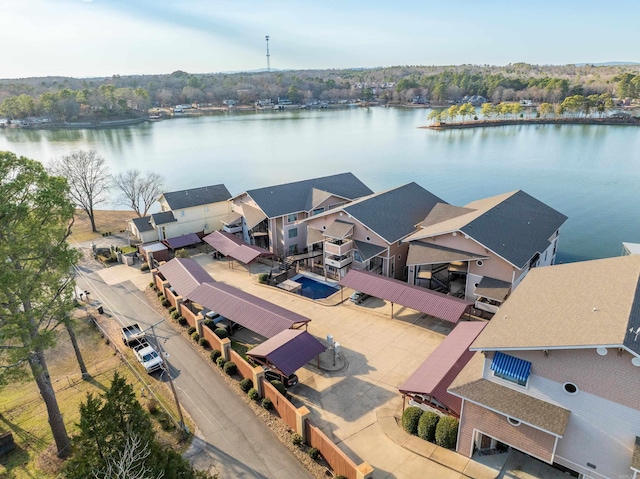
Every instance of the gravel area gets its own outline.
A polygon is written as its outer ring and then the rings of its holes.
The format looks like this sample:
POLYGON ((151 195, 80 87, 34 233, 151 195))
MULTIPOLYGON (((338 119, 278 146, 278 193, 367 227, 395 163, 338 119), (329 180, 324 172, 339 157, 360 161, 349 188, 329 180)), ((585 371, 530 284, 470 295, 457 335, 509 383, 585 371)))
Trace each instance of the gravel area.
POLYGON ((274 434, 297 458, 310 473, 318 479, 332 476, 327 465, 320 461, 313 460, 307 453, 307 445, 299 447, 294 445, 291 439, 293 432, 280 418, 275 411, 269 411, 261 407, 260 403, 253 401, 241 390, 239 383, 240 375, 236 378, 229 376, 219 367, 210 360, 210 348, 205 349, 197 345, 188 335, 187 328, 179 325, 176 321, 172 319, 167 309, 160 304, 156 292, 149 286, 145 291, 149 304, 160 314, 166 318, 166 322, 182 335, 202 357, 206 359, 210 367, 226 381, 230 388, 236 392, 262 421, 271 429, 274 434))

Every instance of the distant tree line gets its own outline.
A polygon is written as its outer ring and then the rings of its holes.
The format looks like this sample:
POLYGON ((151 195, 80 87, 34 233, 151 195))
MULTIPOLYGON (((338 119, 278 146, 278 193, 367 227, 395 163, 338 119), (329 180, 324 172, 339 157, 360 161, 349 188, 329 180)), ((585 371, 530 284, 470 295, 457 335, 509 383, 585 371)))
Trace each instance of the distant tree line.
POLYGON ((610 93, 596 94, 587 96, 581 95, 574 95, 566 97, 563 101, 556 104, 545 102, 541 103, 535 108, 526 108, 519 102, 505 102, 496 104, 488 103, 482 104, 479 111, 470 103, 452 105, 448 108, 440 110, 435 109, 430 112, 427 118, 433 122, 447 122, 466 121, 467 118, 476 120, 480 117, 485 120, 496 119, 510 119, 530 117, 545 118, 552 114, 558 117, 603 117, 614 108, 614 103, 610 93))
POLYGON ((435 66, 403 66, 368 69, 316 70, 206 74, 192 74, 182 71, 164 75, 138 75, 88 79, 57 77, 0 80, 0 116, 18 118, 36 115, 47 115, 53 119, 70 120, 85 116, 110 117, 134 115, 151 107, 170 107, 180 104, 201 104, 222 105, 226 99, 249 104, 261 99, 287 98, 295 103, 317 100, 322 101, 355 100, 403 103, 420 96, 435 103, 458 102, 466 95, 480 95, 495 103, 527 99, 537 103, 560 103, 567 97, 581 95, 586 97, 608 93, 620 98, 640 98, 640 67, 635 65, 603 66, 583 65, 545 66, 518 63, 500 67, 484 65, 435 66))

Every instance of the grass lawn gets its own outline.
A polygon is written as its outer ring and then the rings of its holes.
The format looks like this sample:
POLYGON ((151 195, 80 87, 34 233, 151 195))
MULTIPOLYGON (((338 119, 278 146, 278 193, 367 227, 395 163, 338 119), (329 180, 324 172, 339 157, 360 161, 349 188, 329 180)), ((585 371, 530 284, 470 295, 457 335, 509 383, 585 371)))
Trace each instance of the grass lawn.
MULTIPOLYGON (((92 378, 86 382, 82 380, 76 359, 65 329, 59 331, 57 345, 46 354, 51 377, 62 414, 69 434, 73 435, 76 430, 75 424, 79 421, 79 404, 86 399, 87 392, 98 396, 108 389, 114 372, 118 371, 132 386, 139 396, 144 386, 102 337, 85 319, 84 311, 78 310, 78 321, 75 329, 85 363, 92 378)), ((0 459, 0 478, 14 479, 31 478, 62 478, 58 471, 63 462, 56 458, 52 435, 49 427, 45 405, 33 380, 12 384, 2 389, 0 396, 0 432, 12 431, 17 448, 0 459)), ((164 431, 161 425, 167 421, 161 412, 151 416, 159 438, 164 444, 177 445, 177 434, 175 430, 164 431)), ((148 382, 153 385, 153 389, 161 398, 162 403, 172 407, 170 392, 167 387, 156 379, 150 378, 148 382)), ((148 403, 139 397, 144 408, 148 403)), ((178 446, 184 449, 187 445, 183 443, 178 446)), ((194 425, 188 422, 192 431, 194 425)), ((175 415, 175 408, 171 412, 175 415)))
POLYGON ((76 210, 74 223, 72 227, 72 239, 78 242, 82 242, 101 237, 101 233, 108 232, 116 233, 127 229, 127 220, 137 216, 135 212, 128 210, 94 210, 96 223, 96 227, 100 233, 92 233, 90 221, 86 213, 82 210, 76 210))
POLYGON ((247 360, 246 352, 248 351, 249 347, 247 344, 239 342, 233 339, 231 339, 231 348, 243 357, 243 359, 247 360))

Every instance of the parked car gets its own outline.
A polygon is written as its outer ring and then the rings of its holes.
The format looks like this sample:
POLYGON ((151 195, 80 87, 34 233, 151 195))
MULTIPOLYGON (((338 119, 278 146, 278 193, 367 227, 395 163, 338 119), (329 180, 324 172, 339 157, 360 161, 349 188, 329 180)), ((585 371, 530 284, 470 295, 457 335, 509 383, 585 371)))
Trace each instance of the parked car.
POLYGON ((370 297, 370 296, 364 293, 359 291, 355 291, 350 297, 349 300, 354 303, 359 304, 366 300, 366 299, 370 297))
POLYGON ((265 370, 265 378, 269 381, 281 381, 286 388, 294 386, 299 382, 298 376, 296 374, 292 374, 286 377, 278 372, 271 370, 265 370))

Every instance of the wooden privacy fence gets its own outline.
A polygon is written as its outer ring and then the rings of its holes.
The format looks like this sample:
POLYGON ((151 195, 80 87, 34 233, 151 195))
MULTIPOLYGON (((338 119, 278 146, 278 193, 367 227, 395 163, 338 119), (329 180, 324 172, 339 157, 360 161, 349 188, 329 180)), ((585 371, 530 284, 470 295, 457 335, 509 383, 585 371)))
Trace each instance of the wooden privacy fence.
POLYGON ((196 314, 191 311, 186 305, 182 304, 180 306, 180 313, 187 321, 190 327, 197 327, 196 314))
POLYGON ((250 378, 253 382, 254 378, 253 370, 254 372, 254 367, 244 360, 242 356, 234 350, 230 349, 228 353, 228 359, 236 364, 237 370, 240 375, 244 378, 250 378))
POLYGON ((225 344, 230 341, 226 338, 224 340, 219 338, 209 327, 203 325, 201 329, 202 329, 202 334, 201 336, 205 338, 209 343, 212 349, 221 351, 222 353, 225 349, 225 344))
POLYGON ((297 408, 278 391, 269 381, 263 380, 263 385, 264 396, 270 399, 274 408, 283 421, 293 430, 297 430, 297 408))

